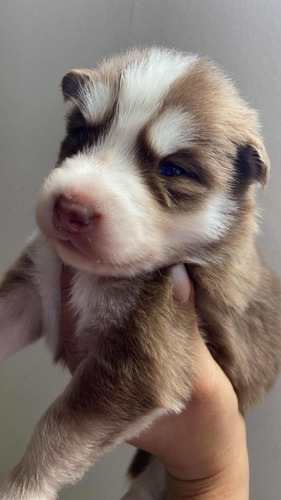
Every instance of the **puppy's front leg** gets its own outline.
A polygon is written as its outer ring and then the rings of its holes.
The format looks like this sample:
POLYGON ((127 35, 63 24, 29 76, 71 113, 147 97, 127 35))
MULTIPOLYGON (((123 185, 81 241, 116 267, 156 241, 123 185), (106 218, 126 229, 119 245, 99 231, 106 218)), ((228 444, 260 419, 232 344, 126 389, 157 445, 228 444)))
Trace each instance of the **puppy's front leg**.
POLYGON ((184 354, 183 344, 188 343, 188 336, 183 337, 183 332, 179 332, 177 343, 175 333, 168 326, 167 331, 171 340, 170 349, 163 349, 162 342, 157 344, 156 339, 149 338, 149 333, 160 335, 165 339, 165 332, 158 331, 156 321, 151 326, 146 339, 140 339, 142 332, 137 329, 125 336, 124 332, 115 332, 114 339, 109 340, 93 355, 81 363, 67 389, 50 407, 42 418, 37 427, 22 461, 14 470, 0 491, 0 500, 43 500, 56 498, 57 492, 64 485, 78 480, 99 455, 121 442, 131 438, 152 422, 158 416, 167 411, 177 411, 182 408, 183 400, 190 395, 191 387, 190 369, 192 365, 184 354))
MULTIPOLYGON (((87 367, 73 381, 65 392, 51 406, 43 416, 37 427, 26 452, 21 462, 14 470, 0 491, 0 500, 47 500, 55 498, 58 491, 63 485, 74 482, 82 476, 99 455, 119 443, 130 438, 151 422, 164 411, 157 408, 157 402, 149 390, 146 395, 142 394, 139 402, 139 395, 122 385, 128 382, 111 373, 102 373, 102 388, 99 375, 88 385, 88 373, 95 367, 91 366, 91 370, 87 367), (143 401, 144 396, 147 401, 143 401)), ((105 367, 100 366, 96 373, 107 371, 105 367)))
POLYGON ((41 320, 41 301, 36 287, 34 281, 35 265, 32 258, 32 248, 27 248, 6 274, 0 284, 0 363, 11 355, 28 344, 38 339, 42 333, 41 320))

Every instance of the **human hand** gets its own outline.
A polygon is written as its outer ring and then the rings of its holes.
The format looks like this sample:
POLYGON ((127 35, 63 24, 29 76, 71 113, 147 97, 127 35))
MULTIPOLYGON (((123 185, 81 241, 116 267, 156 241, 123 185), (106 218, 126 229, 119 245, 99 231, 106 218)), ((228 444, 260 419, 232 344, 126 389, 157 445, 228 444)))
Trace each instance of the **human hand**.
MULTIPOLYGON (((198 367, 197 378, 192 399, 179 415, 171 414, 159 419, 130 443, 157 456, 165 466, 167 471, 167 500, 200 498, 202 500, 220 499, 235 500, 249 500, 249 473, 245 426, 244 420, 239 412, 237 397, 229 380, 210 354, 197 328, 198 341, 195 355, 198 367)), ((67 269, 63 269, 61 278, 62 292, 62 335, 67 354, 68 365, 72 374, 79 363, 73 332, 74 316, 67 304, 71 275, 67 269)), ((173 293, 175 300, 181 302, 183 308, 188 301, 194 305, 194 291, 183 266, 176 266, 173 270, 173 293)))
MULTIPOLYGON (((192 399, 188 403, 185 409, 178 415, 172 414, 159 419, 146 431, 130 443, 157 456, 165 466, 167 471, 167 500, 196 498, 207 499, 247 500, 249 496, 249 473, 245 426, 244 420, 239 412, 237 397, 229 380, 210 354, 197 328, 197 349, 195 353, 198 369, 197 378, 192 399)), ((176 266, 173 270, 173 294, 175 299, 183 303, 183 308, 188 301, 194 305, 194 290, 183 266, 176 266)))

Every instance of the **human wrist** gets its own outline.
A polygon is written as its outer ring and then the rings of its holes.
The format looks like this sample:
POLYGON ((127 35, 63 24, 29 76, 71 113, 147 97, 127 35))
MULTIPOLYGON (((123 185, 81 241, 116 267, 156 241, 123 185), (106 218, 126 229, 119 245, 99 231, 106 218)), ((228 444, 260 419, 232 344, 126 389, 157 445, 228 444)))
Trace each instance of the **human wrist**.
MULTIPOLYGON (((175 468, 173 464, 166 464, 167 476, 167 500, 191 499, 210 500, 249 500, 249 464, 246 435, 245 422, 240 413, 235 411, 233 420, 227 416, 231 422, 232 434, 231 440, 223 432, 217 440, 223 443, 222 447, 217 442, 217 447, 212 443, 210 450, 205 455, 202 449, 200 453, 200 460, 196 460, 195 455, 196 449, 191 452, 191 460, 185 462, 184 466, 175 468)), ((201 434, 203 444, 205 442, 207 451, 209 447, 208 442, 208 436, 204 436, 204 431, 201 434)), ((215 428, 214 435, 216 435, 215 428)))
POLYGON ((200 498, 200 500, 225 500, 226 498, 229 500, 249 500, 249 478, 248 459, 243 464, 233 464, 233 469, 222 471, 211 476, 197 479, 185 480, 174 477, 167 472, 167 493, 166 500, 196 500, 200 498))

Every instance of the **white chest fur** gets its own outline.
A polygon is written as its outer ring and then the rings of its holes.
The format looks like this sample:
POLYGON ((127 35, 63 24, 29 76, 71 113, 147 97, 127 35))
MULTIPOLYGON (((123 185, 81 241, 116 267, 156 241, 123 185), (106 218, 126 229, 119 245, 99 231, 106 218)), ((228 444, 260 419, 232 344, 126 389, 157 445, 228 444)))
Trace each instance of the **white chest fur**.
POLYGON ((77 316, 76 333, 78 344, 81 348, 85 348, 90 339, 91 346, 101 335, 105 336, 111 331, 121 325, 124 320, 130 313, 136 301, 139 291, 138 285, 127 279, 101 278, 86 272, 77 271, 73 279, 72 296, 70 301, 71 305, 77 316))
MULTIPOLYGON (((91 335, 91 343, 101 335, 105 335, 113 327, 117 327, 127 317, 135 303, 140 290, 137 283, 129 279, 123 279, 101 278, 89 273, 81 271, 74 271, 70 303, 77 317, 76 328, 76 334, 78 342, 78 346, 85 350, 89 341, 89 335, 91 335)), ((62 262, 49 242, 44 236, 40 235, 33 239, 30 248, 35 265, 35 273, 34 278, 41 297, 43 334, 45 336, 47 345, 53 354, 55 354, 60 333, 61 310, 60 305, 60 277, 62 262)))

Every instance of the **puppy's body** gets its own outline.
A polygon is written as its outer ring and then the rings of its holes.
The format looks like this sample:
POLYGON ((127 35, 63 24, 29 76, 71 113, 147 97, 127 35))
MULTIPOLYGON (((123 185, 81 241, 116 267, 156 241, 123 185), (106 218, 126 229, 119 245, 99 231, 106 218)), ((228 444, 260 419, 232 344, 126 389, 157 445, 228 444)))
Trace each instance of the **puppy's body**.
MULTIPOLYGON (((0 499, 54 498, 60 487, 79 478, 100 453, 138 433, 158 416, 168 411, 180 411, 192 392, 196 368, 192 355, 194 316, 190 309, 174 302, 171 295, 171 265, 185 261, 196 291, 196 310, 201 330, 209 348, 230 379, 237 393, 242 412, 261 399, 274 380, 279 368, 281 351, 280 330, 281 321, 279 281, 264 262, 253 239, 256 231, 253 186, 256 181, 265 184, 268 176, 269 162, 259 135, 256 115, 243 103, 230 83, 213 64, 193 56, 157 49, 135 52, 103 64, 98 72, 82 70, 67 74, 62 85, 65 98, 70 102, 67 135, 62 145, 57 167, 46 180, 39 194, 37 209, 37 221, 43 233, 33 239, 18 262, 4 279, 0 292, 0 306, 2 358, 44 333, 56 359, 65 359, 60 339, 59 277, 62 261, 75 268, 70 302, 77 315, 76 336, 81 363, 67 389, 49 409, 39 423, 25 456, 1 490, 0 499)), ((154 459, 140 474, 126 498, 162 498, 164 493, 164 476, 160 466, 154 459)))

